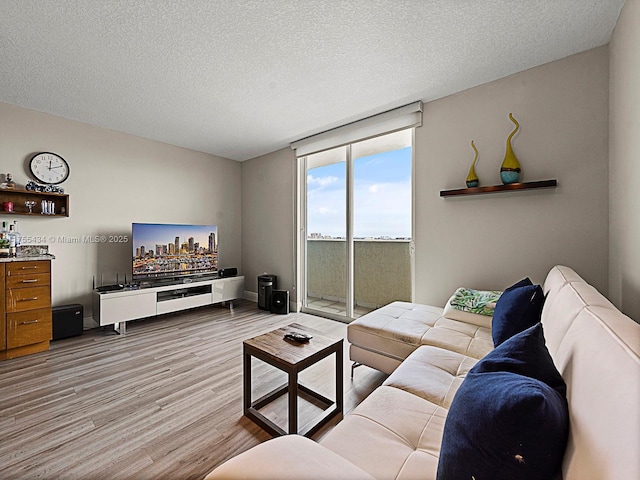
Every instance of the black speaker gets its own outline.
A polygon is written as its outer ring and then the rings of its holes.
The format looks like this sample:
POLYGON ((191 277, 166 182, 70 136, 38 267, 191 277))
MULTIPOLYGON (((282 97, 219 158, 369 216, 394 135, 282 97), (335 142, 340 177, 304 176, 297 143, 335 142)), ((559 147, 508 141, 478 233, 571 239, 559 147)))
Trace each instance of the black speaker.
POLYGON ((52 339, 55 340, 81 335, 83 331, 83 305, 79 304, 72 304, 52 308, 52 339))
POLYGON ((281 290, 273 290, 271 296, 271 313, 284 314, 289 314, 289 292, 281 290))
POLYGON ((237 276, 237 268, 233 267, 227 267, 229 268, 219 269, 218 274, 219 278, 225 278, 237 276))
POLYGON ((266 310, 270 310, 271 304, 272 291, 277 288, 277 277, 278 276, 266 274, 258 276, 258 308, 266 310))

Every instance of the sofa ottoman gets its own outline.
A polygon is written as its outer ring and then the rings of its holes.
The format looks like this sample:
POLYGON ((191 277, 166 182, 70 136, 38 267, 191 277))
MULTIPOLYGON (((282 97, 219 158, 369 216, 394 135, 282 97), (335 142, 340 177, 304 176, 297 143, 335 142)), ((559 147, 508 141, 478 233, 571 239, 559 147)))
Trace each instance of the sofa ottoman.
POLYGON ((369 366, 388 374, 392 373, 408 355, 422 345, 430 345, 479 359, 494 348, 491 333, 491 317, 472 315, 480 320, 474 323, 444 317, 444 308, 396 301, 359 318, 349 324, 347 338, 350 345, 349 355, 351 360, 357 363, 369 366))

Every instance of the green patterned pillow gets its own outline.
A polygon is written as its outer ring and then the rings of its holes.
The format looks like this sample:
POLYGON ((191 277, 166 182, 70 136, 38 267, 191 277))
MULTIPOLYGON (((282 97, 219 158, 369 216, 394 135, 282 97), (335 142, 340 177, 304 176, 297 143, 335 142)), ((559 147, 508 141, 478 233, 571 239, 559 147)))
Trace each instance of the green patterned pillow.
POLYGON ((500 297, 503 291, 486 291, 463 288, 458 288, 450 300, 451 307, 460 310, 481 315, 492 316, 494 312, 496 302, 500 297))

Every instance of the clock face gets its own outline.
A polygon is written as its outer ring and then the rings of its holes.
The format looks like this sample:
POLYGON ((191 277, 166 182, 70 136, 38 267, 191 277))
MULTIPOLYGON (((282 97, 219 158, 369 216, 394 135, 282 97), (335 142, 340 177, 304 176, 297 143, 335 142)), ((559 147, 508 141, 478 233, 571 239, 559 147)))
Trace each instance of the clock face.
POLYGON ((67 179, 69 175, 69 165, 62 157, 56 154, 48 152, 44 152, 35 155, 30 162, 30 169, 33 176, 39 181, 46 184, 57 184, 61 183, 67 179))

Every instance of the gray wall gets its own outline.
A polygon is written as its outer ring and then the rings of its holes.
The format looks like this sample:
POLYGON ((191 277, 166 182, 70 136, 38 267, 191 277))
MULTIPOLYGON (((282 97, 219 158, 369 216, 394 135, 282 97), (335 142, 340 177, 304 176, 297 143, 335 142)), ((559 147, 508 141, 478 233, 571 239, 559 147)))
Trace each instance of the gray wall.
POLYGON ((640 55, 637 50, 640 43, 640 0, 626 0, 609 46, 610 64, 609 116, 610 124, 609 155, 610 229, 609 282, 610 298, 622 311, 640 323, 640 87, 640 55))
POLYGON ((500 289, 527 275, 537 282, 543 282, 548 271, 554 264, 568 265, 603 292, 607 291, 608 245, 608 69, 607 47, 602 47, 535 68, 426 104, 423 125, 416 132, 416 302, 443 305, 457 286, 500 289), (499 169, 505 154, 505 141, 514 126, 507 117, 511 111, 522 127, 512 141, 513 149, 521 164, 523 181, 558 179, 557 189, 440 199, 438 190, 463 187, 473 155, 470 145, 472 138, 479 151, 479 161, 476 170, 482 185, 500 184, 499 169))
MULTIPOLYGON (((569 265, 603 292, 607 294, 608 262, 608 47, 600 47, 426 104, 424 108, 424 125, 416 130, 415 301, 443 305, 456 287, 502 288, 526 275, 541 283, 550 268, 557 263, 569 265), (522 165, 524 180, 558 179, 558 189, 444 199, 439 197, 439 190, 463 187, 473 153, 469 144, 473 138, 481 153, 477 172, 483 185, 499 184, 499 168, 505 153, 505 141, 513 126, 507 117, 512 111, 522 128, 511 144, 522 165)), ((254 276, 265 271, 283 276, 282 288, 292 289, 294 265, 293 243, 294 156, 289 148, 243 163, 243 268, 248 276, 247 289, 256 292, 254 276)))
POLYGON ((610 58, 610 210, 610 280, 609 284, 611 300, 625 313, 640 323, 640 87, 640 0, 627 0, 624 6, 609 46, 610 58))
POLYGON ((295 161, 293 150, 287 148, 242 163, 242 260, 245 277, 245 289, 249 292, 257 293, 257 276, 266 273, 278 275, 278 289, 289 290, 292 302, 296 297, 294 264, 294 217, 295 213, 294 204, 294 169, 295 161))
POLYGON ((68 243, 57 241, 58 237, 81 237, 87 235, 131 235, 131 222, 203 224, 218 224, 220 265, 241 266, 241 165, 234 161, 117 132, 5 104, 0 104, 0 157, 2 161, 2 173, 11 172, 19 185, 24 186, 29 177, 27 161, 38 151, 52 151, 64 157, 70 163, 70 178, 62 185, 70 196, 69 218, 17 217, 22 235, 54 237, 49 243, 50 251, 57 257, 52 263, 52 299, 54 305, 81 303, 85 305, 85 317, 91 316, 91 293, 93 276, 103 273, 106 281, 115 281, 115 272, 131 274, 132 243, 68 243))

